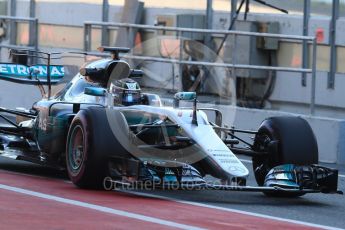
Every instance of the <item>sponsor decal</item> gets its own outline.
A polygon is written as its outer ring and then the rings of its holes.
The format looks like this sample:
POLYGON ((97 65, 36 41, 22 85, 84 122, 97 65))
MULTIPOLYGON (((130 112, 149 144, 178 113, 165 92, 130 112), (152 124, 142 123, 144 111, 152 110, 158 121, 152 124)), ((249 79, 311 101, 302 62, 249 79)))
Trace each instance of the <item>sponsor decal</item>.
MULTIPOLYGON (((28 66, 16 64, 0 64, 0 74, 3 75, 7 76, 24 77, 36 77, 40 78, 47 77, 47 66, 45 65, 40 65, 28 66)), ((64 68, 63 66, 53 65, 55 66, 50 66, 50 74, 52 78, 62 78, 64 75, 64 68)))

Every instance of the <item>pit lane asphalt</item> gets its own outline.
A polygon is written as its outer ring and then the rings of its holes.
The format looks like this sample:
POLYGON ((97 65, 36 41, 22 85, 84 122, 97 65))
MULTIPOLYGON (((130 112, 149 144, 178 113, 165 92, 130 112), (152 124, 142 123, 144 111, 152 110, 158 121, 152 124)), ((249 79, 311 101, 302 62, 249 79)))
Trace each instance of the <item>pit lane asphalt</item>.
MULTIPOLYGON (((260 193, 243 192, 221 191, 173 191, 163 190, 147 191, 139 190, 135 191, 144 194, 150 194, 180 200, 215 206, 224 208, 233 209, 276 217, 300 221, 332 227, 345 228, 345 220, 344 216, 345 210, 345 195, 309 194, 299 198, 275 198, 267 197, 260 193)), ((64 180, 68 180, 65 173, 48 168, 25 162, 17 161, 0 157, 0 169, 19 173, 64 180)), ((345 192, 345 177, 339 177, 339 189, 345 192)), ((255 180, 251 173, 248 181, 248 185, 256 185, 255 180)), ((251 164, 249 158, 245 158, 244 163, 251 171, 251 164)), ((345 167, 331 165, 327 165, 340 168, 340 174, 345 175, 345 167)))

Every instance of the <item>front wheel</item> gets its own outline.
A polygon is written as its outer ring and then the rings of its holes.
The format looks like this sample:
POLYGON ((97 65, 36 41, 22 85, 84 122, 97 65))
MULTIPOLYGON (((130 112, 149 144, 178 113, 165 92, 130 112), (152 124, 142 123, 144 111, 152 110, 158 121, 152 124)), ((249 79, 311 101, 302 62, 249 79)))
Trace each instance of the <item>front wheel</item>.
MULTIPOLYGON (((280 117, 272 117, 263 121, 254 140, 254 151, 268 152, 268 156, 253 157, 253 169, 256 180, 259 186, 263 186, 264 184, 267 173, 273 168, 279 165, 289 164, 300 165, 310 165, 318 163, 318 149, 315 136, 310 126, 307 121, 299 117, 291 117, 284 116, 280 117)), ((266 195, 279 196, 300 196, 305 194, 303 193, 293 193, 295 194, 280 192, 274 193, 265 193, 266 195)))

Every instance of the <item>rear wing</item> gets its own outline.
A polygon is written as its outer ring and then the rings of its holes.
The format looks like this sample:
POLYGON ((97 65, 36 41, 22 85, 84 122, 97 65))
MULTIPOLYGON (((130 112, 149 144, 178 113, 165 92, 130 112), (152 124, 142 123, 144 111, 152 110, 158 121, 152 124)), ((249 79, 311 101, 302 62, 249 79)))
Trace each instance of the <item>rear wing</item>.
MULTIPOLYGON (((4 80, 18 83, 34 85, 38 84, 45 85, 49 85, 47 65, 41 65, 41 64, 30 66, 23 65, 19 64, 5 63, 0 63, 0 80, 4 80)), ((60 65, 50 65, 49 69, 50 77, 50 83, 55 84, 59 82, 64 76, 64 67, 60 65)))

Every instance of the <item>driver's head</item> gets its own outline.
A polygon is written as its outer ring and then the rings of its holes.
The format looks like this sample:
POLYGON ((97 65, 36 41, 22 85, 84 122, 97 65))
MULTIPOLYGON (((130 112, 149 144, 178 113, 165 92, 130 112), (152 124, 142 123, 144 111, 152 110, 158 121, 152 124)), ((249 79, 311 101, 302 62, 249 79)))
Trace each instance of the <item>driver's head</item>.
POLYGON ((110 88, 110 92, 112 93, 114 100, 114 105, 122 105, 127 106, 132 105, 141 104, 141 92, 139 84, 135 81, 131 79, 127 78, 123 79, 117 80, 111 83, 110 88))

